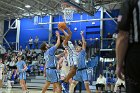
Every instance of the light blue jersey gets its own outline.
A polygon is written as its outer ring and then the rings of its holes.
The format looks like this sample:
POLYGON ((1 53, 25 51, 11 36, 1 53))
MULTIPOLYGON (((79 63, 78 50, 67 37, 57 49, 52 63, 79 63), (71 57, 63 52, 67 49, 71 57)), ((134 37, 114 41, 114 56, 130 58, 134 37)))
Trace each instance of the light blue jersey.
POLYGON ((85 50, 81 50, 78 54, 78 67, 76 73, 76 74, 73 78, 73 80, 78 81, 82 81, 80 82, 84 81, 88 81, 87 67, 87 65, 85 61, 86 53, 86 51, 85 50))
POLYGON ((26 65, 25 61, 21 61, 23 60, 19 61, 16 63, 16 64, 19 74, 19 79, 21 80, 25 79, 24 80, 26 79, 26 71, 22 70, 24 69, 24 65, 26 65))
POLYGON ((46 62, 46 66, 45 64, 46 70, 46 80, 52 83, 55 83, 59 81, 59 76, 57 72, 56 65, 57 67, 56 61, 55 52, 57 48, 58 47, 54 46, 52 47, 45 52, 44 54, 44 58, 46 62))
POLYGON ((85 62, 86 56, 86 51, 85 50, 81 50, 78 55, 78 69, 82 69, 87 67, 86 60, 85 62))
POLYGON ((56 61, 55 52, 57 48, 58 47, 54 46, 52 47, 45 52, 44 54, 44 58, 46 62, 46 68, 56 67, 56 61))

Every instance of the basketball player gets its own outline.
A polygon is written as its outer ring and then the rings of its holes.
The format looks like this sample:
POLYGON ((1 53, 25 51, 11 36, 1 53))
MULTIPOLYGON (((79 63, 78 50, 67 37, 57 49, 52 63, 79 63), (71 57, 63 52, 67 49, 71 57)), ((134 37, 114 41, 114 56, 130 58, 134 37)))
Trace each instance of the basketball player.
POLYGON ((2 81, 3 74, 4 68, 4 64, 2 62, 2 58, 0 58, 0 91, 2 88, 2 84, 3 86, 2 81))
MULTIPOLYGON (((60 58, 60 60, 58 62, 58 69, 60 69, 60 79, 63 80, 64 80, 68 73, 69 73, 70 67, 68 61, 69 57, 68 59, 68 49, 66 47, 64 51, 64 56, 60 58)), ((71 80, 68 81, 71 82, 71 80)))
POLYGON ((67 93, 69 92, 69 88, 68 83, 71 78, 76 74, 77 66, 77 58, 76 51, 74 46, 70 40, 71 39, 72 33, 69 28, 66 27, 66 29, 68 32, 68 33, 63 29, 59 27, 59 31, 60 30, 64 33, 65 39, 64 38, 62 45, 63 43, 63 47, 68 49, 68 51, 69 55, 68 53, 69 58, 70 70, 68 74, 62 82, 62 87, 65 91, 67 93))
POLYGON ((44 55, 45 60, 46 62, 45 66, 44 73, 46 77, 46 83, 43 89, 42 88, 42 93, 45 93, 52 82, 53 86, 55 86, 57 90, 56 92, 59 93, 61 93, 61 87, 59 83, 57 82, 59 81, 57 73, 57 68, 56 70, 57 67, 55 52, 58 47, 60 44, 60 35, 58 31, 56 31, 57 41, 55 45, 50 48, 48 46, 46 43, 43 43, 41 46, 41 50, 45 52, 44 55))
POLYGON ((26 75, 27 67, 25 61, 21 60, 22 59, 22 55, 18 55, 18 60, 16 64, 17 68, 17 70, 19 73, 20 84, 22 88, 23 92, 24 93, 29 93, 28 89, 27 91, 26 80, 26 75))
POLYGON ((74 89, 78 82, 81 81, 81 82, 84 81, 85 86, 87 93, 91 93, 90 89, 89 88, 89 84, 87 70, 87 66, 85 60, 86 54, 86 50, 85 52, 86 48, 86 42, 84 38, 84 37, 83 33, 84 34, 81 30, 82 44, 82 48, 79 44, 76 48, 76 52, 78 53, 78 58, 77 56, 78 60, 78 67, 76 73, 76 74, 73 78, 72 85, 71 83, 69 93, 74 93, 74 89))

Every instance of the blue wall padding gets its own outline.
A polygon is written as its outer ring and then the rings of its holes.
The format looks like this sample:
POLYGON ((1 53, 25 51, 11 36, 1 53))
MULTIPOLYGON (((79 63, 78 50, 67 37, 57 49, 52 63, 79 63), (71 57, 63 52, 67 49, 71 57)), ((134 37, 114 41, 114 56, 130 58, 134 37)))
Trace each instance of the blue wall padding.
MULTIPOLYGON (((34 25, 34 18, 28 19, 30 18, 24 18, 22 19, 21 20, 21 25, 20 29, 21 27, 20 38, 20 46, 21 44, 24 48, 28 43, 28 39, 29 41, 30 35, 34 40, 35 36, 38 36, 40 41, 48 41, 49 31, 49 25, 48 24, 44 25, 34 25)), ((44 22, 49 22, 49 17, 47 16, 45 17, 43 17, 44 22)))
MULTIPOLYGON (((39 37, 40 41, 48 41, 49 31, 48 32, 49 26, 50 25, 35 25, 34 22, 34 18, 23 18, 22 17, 21 22, 20 29, 21 27, 20 37, 20 45, 24 46, 22 47, 24 48, 28 43, 29 38, 31 35, 34 39, 36 35, 37 36, 39 37)), ((71 30, 73 34, 71 39, 72 41, 81 39, 81 38, 80 34, 81 30, 85 32, 84 36, 85 36, 87 40, 88 38, 87 43, 90 43, 89 38, 100 38, 100 20, 96 20, 94 21, 80 22, 67 24, 67 25, 71 30), (76 32, 75 30, 74 32, 74 28, 77 28, 76 32), (94 24, 91 23, 95 22, 94 23, 94 24)), ((104 31, 104 37, 106 37, 108 32, 110 32, 112 34, 116 31, 117 27, 115 23, 111 20, 109 21, 104 21, 103 29, 104 31)), ((73 15, 73 20, 78 20, 83 19, 81 20, 96 19, 100 19, 100 11, 97 12, 93 15, 95 16, 89 16, 88 14, 84 13, 80 14, 76 13, 73 15)), ((16 38, 16 31, 11 31, 7 34, 6 38, 8 41, 9 42, 15 42, 16 38)), ((62 17, 62 15, 58 15, 54 17, 53 18, 53 22, 62 22, 64 21, 62 17)), ((55 31, 58 30, 57 24, 53 24, 53 33, 52 40, 55 40, 55 31)), ((115 11, 111 11, 110 15, 113 17, 117 17, 119 13, 119 10, 113 10, 115 11)), ((42 22, 49 22, 49 16, 44 16, 46 17, 42 17, 42 22)), ((7 30, 8 24, 5 20, 5 31, 7 30)), ((104 14, 104 18, 109 18, 109 17, 105 12, 104 14)), ((93 43, 95 42, 93 41, 92 41, 93 43)), ((61 34, 62 36, 62 31, 61 34)))

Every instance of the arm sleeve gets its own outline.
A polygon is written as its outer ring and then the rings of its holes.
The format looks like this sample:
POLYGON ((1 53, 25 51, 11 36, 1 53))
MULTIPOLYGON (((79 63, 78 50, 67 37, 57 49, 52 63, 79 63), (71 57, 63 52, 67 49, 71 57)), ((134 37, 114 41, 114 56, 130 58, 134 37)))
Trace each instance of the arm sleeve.
POLYGON ((130 29, 130 25, 131 17, 133 17, 129 14, 133 14, 129 12, 131 12, 129 1, 130 0, 124 0, 121 7, 120 14, 118 18, 118 30, 129 31, 130 29))

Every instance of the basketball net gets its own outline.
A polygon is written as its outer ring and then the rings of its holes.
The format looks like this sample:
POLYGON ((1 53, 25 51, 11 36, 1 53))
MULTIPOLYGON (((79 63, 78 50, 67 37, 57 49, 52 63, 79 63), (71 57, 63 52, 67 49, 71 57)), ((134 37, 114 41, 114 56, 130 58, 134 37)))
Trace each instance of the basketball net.
POLYGON ((69 7, 67 3, 63 3, 61 6, 63 14, 64 14, 63 17, 63 18, 66 23, 73 20, 73 14, 75 10, 76 9, 70 6, 69 7))

